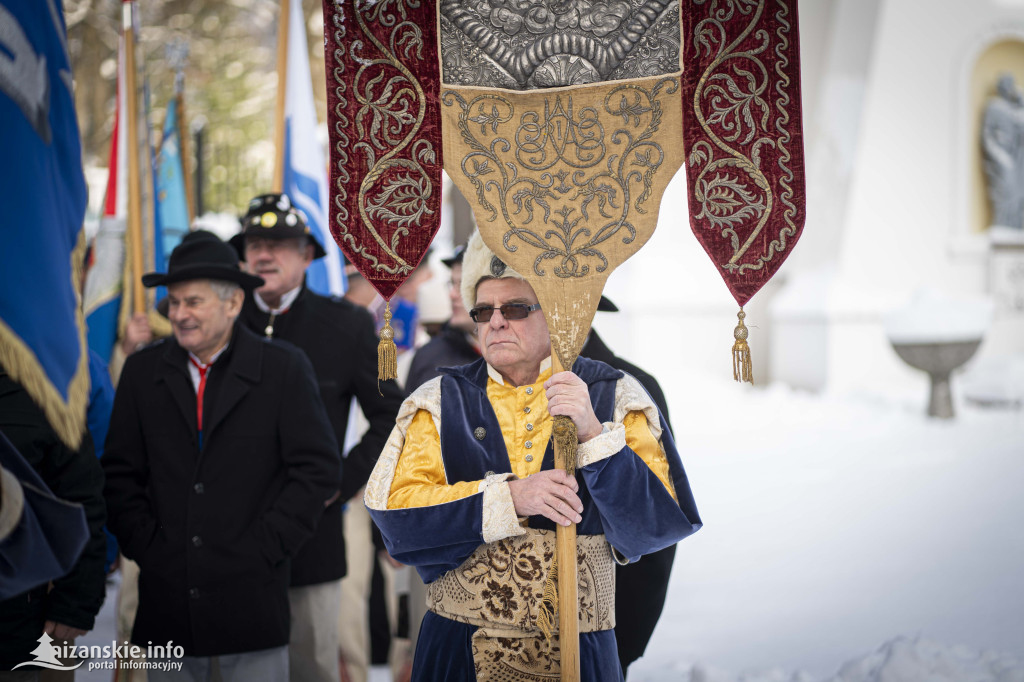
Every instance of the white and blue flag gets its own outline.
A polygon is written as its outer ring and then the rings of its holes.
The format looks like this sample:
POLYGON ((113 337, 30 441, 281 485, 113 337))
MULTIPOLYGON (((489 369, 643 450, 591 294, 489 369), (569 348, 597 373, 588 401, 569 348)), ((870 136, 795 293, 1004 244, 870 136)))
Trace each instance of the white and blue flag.
POLYGON ((318 123, 314 101, 308 55, 305 24, 301 2, 293 0, 290 5, 286 76, 285 125, 283 160, 283 191, 295 206, 305 214, 311 232, 326 250, 326 256, 316 260, 307 268, 306 284, 312 291, 325 295, 341 295, 347 289, 342 255, 329 230, 327 161, 317 136, 318 123))

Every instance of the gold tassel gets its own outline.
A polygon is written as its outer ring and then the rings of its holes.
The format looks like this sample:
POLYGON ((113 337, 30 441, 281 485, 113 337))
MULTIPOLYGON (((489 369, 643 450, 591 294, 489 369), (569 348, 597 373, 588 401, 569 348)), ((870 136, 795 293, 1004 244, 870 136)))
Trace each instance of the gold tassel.
POLYGON ((388 301, 385 308, 384 317, 384 325, 380 332, 380 338, 378 346, 378 381, 397 379, 397 351, 394 339, 394 331, 390 324, 392 317, 390 309, 390 302, 388 301))
POLYGON ((748 330, 743 321, 746 315, 741 308, 738 314, 738 323, 734 331, 735 342, 732 348, 733 358, 734 380, 741 382, 745 381, 753 384, 752 375, 752 364, 749 346, 747 342, 748 334, 748 330))
POLYGON ((537 623, 545 640, 551 644, 557 622, 558 605, 557 588, 557 556, 552 559, 552 566, 544 585, 542 599, 538 612, 537 623))
POLYGON ((555 416, 553 427, 554 446, 556 451, 564 453, 565 465, 565 471, 570 476, 574 476, 576 471, 577 463, 578 433, 575 423, 567 416, 555 416))

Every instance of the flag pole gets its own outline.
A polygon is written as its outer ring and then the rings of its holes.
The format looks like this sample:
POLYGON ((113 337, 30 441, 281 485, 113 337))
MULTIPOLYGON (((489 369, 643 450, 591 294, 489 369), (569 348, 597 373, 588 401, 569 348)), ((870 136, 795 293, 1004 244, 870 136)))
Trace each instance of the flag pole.
POLYGON ((280 9, 277 52, 277 94, 275 112, 275 128, 274 149, 275 157, 272 190, 276 192, 283 192, 285 129, 285 100, 287 85, 287 62, 290 9, 290 0, 280 0, 280 9))
POLYGON ((186 119, 184 105, 184 72, 189 48, 187 42, 177 41, 168 48, 169 60, 175 70, 175 82, 174 89, 177 114, 177 123, 179 139, 179 153, 184 184, 188 223, 190 229, 195 219, 195 215, 193 179, 189 167, 189 152, 186 119))
POLYGON ((125 90, 127 118, 128 166, 128 235, 131 246, 130 261, 132 309, 134 313, 145 312, 145 296, 141 281, 144 260, 143 255, 141 194, 137 130, 137 98, 135 64, 134 21, 134 0, 123 0, 123 28, 125 40, 125 90))

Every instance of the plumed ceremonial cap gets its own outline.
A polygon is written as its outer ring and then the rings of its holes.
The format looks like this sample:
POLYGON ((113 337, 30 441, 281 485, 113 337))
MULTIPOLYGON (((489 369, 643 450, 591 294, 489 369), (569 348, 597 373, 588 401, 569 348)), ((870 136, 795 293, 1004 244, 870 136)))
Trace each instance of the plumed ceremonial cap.
POLYGON ((460 293, 466 310, 472 309, 475 304, 477 286, 483 279, 502 278, 514 278, 526 281, 524 277, 495 255, 487 246, 480 235, 479 231, 474 231, 469 239, 463 255, 463 269, 460 293))
POLYGON ((145 287, 164 286, 178 282, 205 279, 233 282, 248 290, 260 287, 264 284, 264 279, 239 270, 239 261, 236 251, 213 233, 202 230, 197 230, 187 234, 172 252, 169 261, 168 271, 164 273, 153 272, 143 275, 142 282, 145 287))
POLYGON ((250 201, 248 211, 240 220, 242 231, 231 238, 229 242, 238 253, 240 259, 244 259, 245 236, 253 236, 275 239, 306 237, 314 248, 314 259, 318 259, 326 255, 324 248, 312 233, 302 212, 293 206, 287 194, 271 193, 257 196, 250 201))

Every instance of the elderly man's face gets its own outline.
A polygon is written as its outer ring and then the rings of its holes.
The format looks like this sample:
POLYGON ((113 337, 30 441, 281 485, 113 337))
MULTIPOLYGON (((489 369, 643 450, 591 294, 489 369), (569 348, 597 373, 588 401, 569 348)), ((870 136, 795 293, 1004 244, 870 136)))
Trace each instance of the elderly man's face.
POLYGON ((207 363, 215 352, 224 346, 230 339, 233 324, 241 309, 243 293, 237 289, 227 301, 221 300, 211 286, 209 280, 192 280, 168 285, 168 315, 176 339, 183 348, 197 356, 202 362, 207 363))
POLYGON ((497 308, 506 303, 536 304, 538 300, 534 291, 529 283, 515 278, 486 279, 477 286, 476 306, 486 305, 493 306, 495 310, 489 322, 477 324, 482 354, 490 365, 499 371, 507 380, 516 385, 531 383, 538 377, 541 362, 550 355, 550 339, 547 324, 542 311, 531 312, 525 319, 507 321, 497 308))
POLYGON ((304 237, 281 239, 247 236, 245 240, 245 260, 248 271, 265 279, 265 285, 257 290, 263 300, 273 307, 279 303, 283 295, 296 288, 302 283, 306 268, 312 262, 314 249, 304 237))

